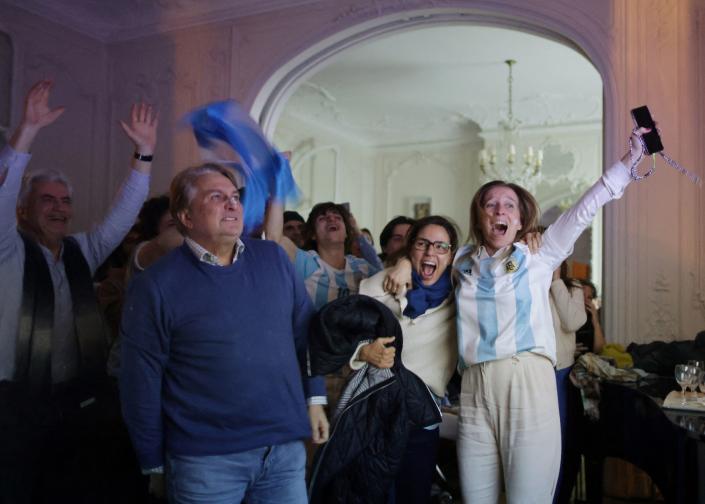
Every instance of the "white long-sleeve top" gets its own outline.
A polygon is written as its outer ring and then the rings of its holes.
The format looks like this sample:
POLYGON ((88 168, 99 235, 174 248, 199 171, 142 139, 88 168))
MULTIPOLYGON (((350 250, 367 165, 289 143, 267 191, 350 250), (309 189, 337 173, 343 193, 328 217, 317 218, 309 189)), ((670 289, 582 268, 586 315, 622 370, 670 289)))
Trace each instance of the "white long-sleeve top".
POLYGON ((466 246, 460 249, 453 264, 458 280, 456 292, 459 354, 461 367, 483 362, 507 358, 527 350, 545 356, 556 364, 556 344, 549 301, 549 291, 553 272, 563 260, 571 254, 576 240, 593 219, 600 208, 610 200, 620 198, 632 178, 627 168, 620 161, 606 171, 594 185, 586 191, 574 206, 564 212, 544 233, 542 246, 536 254, 531 254, 526 245, 518 242, 499 250, 490 258, 484 247, 466 246))
POLYGON ((584 325, 587 319, 582 288, 576 285, 568 289, 563 280, 558 279, 551 282, 549 298, 556 341, 556 369, 560 370, 570 366, 574 363, 574 357, 576 345, 575 331, 584 325))

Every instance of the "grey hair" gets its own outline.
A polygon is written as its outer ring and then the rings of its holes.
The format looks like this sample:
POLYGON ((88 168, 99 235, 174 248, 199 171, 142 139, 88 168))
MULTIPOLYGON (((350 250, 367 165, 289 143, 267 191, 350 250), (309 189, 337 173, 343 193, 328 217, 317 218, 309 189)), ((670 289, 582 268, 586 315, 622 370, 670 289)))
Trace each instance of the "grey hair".
POLYGON ((55 169, 40 169, 26 173, 23 177, 20 191, 17 202, 17 207, 25 207, 28 202, 29 196, 35 184, 45 182, 57 182, 63 184, 68 190, 69 196, 73 196, 73 189, 69 180, 65 174, 55 169))

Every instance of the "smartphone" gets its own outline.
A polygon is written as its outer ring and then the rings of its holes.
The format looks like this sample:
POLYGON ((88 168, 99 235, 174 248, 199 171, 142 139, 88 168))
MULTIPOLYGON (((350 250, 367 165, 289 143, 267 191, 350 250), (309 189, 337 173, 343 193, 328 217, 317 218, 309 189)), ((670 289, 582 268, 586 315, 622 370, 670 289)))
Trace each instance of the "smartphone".
POLYGON ((637 127, 644 127, 652 129, 649 133, 645 133, 642 137, 648 154, 653 154, 662 151, 664 148, 652 117, 647 106, 642 106, 631 110, 631 114, 634 122, 637 127))

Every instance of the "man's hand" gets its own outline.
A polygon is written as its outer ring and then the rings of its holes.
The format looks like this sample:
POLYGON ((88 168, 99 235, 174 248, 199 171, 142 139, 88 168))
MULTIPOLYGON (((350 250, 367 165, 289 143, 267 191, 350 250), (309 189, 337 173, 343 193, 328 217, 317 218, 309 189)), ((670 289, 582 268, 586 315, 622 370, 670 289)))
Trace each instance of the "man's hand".
POLYGON ((152 106, 144 103, 136 103, 132 105, 130 121, 129 125, 122 121, 120 123, 125 133, 135 145, 135 149, 142 155, 153 155, 156 144, 158 121, 158 114, 154 111, 152 106))
POLYGON ((65 107, 49 108, 49 102, 50 92, 54 82, 47 80, 43 80, 34 84, 26 96, 24 105, 23 118, 20 125, 13 135, 9 142, 13 149, 19 152, 28 152, 32 142, 39 131, 43 128, 53 123, 65 111, 65 107))
POLYGON ((412 268, 411 263, 408 258, 405 257, 400 259, 394 267, 389 271, 384 280, 383 285, 383 289, 387 292, 395 295, 400 293, 404 287, 409 288, 411 285, 411 274, 412 268))
POLYGON ((312 431, 312 440, 314 444, 321 444, 326 442, 329 437, 329 423, 326 416, 324 408, 322 405, 309 405, 308 410, 309 418, 312 431))
POLYGON ((358 360, 367 362, 377 368, 386 369, 393 367, 396 351, 395 346, 388 347, 385 345, 392 343, 395 339, 395 337, 381 337, 374 340, 373 342, 361 347, 360 350, 358 360))

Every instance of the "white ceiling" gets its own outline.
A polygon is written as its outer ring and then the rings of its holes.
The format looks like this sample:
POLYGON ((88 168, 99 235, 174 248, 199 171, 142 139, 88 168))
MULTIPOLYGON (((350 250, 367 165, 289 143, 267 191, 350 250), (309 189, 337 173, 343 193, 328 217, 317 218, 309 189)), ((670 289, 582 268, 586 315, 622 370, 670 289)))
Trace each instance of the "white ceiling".
POLYGON ((602 118, 602 83, 599 74, 587 59, 572 48, 544 38, 513 30, 476 26, 434 26, 393 34, 346 50, 299 87, 287 104, 283 115, 343 134, 365 145, 375 146, 458 139, 476 130, 478 126, 486 132, 497 128, 497 123, 507 112, 507 59, 517 60, 513 72, 514 115, 526 127, 599 125, 602 118))
POLYGON ((114 42, 210 22, 214 22, 280 10, 289 7, 320 2, 322 0, 2 0, 6 3, 28 11, 105 42, 114 42))

